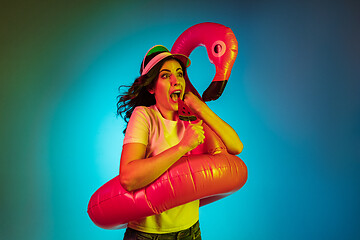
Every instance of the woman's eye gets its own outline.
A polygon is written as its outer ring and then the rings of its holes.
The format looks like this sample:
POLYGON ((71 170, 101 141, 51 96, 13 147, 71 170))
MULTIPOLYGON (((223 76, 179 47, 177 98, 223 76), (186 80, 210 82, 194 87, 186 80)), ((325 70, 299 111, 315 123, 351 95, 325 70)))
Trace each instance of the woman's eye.
POLYGON ((178 75, 179 77, 183 77, 183 73, 181 72, 179 72, 178 75))
POLYGON ((164 74, 160 76, 163 78, 164 79, 168 78, 168 74, 164 74))

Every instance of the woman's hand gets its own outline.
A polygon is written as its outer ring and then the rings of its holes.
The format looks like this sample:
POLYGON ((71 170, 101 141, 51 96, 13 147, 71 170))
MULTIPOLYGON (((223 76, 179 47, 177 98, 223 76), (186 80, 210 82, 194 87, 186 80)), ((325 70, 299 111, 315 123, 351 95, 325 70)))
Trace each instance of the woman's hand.
POLYGON ((186 148, 187 148, 188 151, 190 151, 196 148, 196 147, 204 142, 205 134, 204 136, 204 131, 202 125, 202 120, 197 123, 193 124, 190 123, 185 130, 184 136, 183 137, 179 144, 186 148))
POLYGON ((206 104, 195 95, 191 92, 186 92, 184 96, 184 103, 196 114, 198 114, 199 110, 200 112, 202 108, 206 104))
POLYGON ((184 101, 186 105, 190 108, 197 117, 203 120, 221 139, 225 145, 229 153, 235 155, 240 154, 243 148, 243 145, 234 129, 213 112, 206 104, 195 95, 191 92, 187 92, 184 97, 184 101))

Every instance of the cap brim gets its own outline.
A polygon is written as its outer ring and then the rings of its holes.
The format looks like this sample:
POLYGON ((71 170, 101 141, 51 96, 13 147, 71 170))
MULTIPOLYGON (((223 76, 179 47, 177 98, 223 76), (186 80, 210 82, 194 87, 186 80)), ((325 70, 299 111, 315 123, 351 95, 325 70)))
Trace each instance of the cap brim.
POLYGON ((190 60, 186 55, 180 54, 172 54, 172 56, 173 56, 179 60, 184 64, 186 68, 190 66, 191 65, 191 61, 190 60))
POLYGON ((173 54, 167 50, 168 49, 161 45, 156 45, 149 50, 145 56, 143 63, 144 64, 146 56, 148 56, 153 53, 159 52, 159 54, 157 55, 146 64, 146 66, 143 65, 142 75, 147 74, 157 63, 166 58, 171 56, 175 58, 181 62, 186 68, 190 66, 191 62, 189 58, 185 55, 181 54, 173 54))

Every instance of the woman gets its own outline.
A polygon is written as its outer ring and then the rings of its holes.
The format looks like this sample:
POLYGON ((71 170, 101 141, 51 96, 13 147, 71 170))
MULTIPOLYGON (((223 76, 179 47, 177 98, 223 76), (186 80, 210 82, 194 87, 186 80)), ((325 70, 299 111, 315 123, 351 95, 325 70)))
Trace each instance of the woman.
MULTIPOLYGON (((160 176, 180 158, 195 148, 204 141, 203 120, 220 137, 231 154, 239 154, 242 150, 242 143, 234 130, 214 113, 211 109, 186 87, 186 68, 190 65, 190 61, 186 56, 178 54, 171 54, 164 46, 158 45, 151 48, 145 56, 140 69, 141 76, 137 78, 126 94, 119 96, 118 109, 118 114, 122 115, 128 124, 126 130, 120 165, 120 180, 122 185, 126 190, 131 191, 147 186, 160 176), (189 108, 202 120, 196 124, 189 124, 186 128, 183 121, 179 120, 178 113, 178 98, 184 99, 189 108)), ((199 200, 191 202, 171 209, 160 214, 129 222, 124 239, 201 239, 199 224, 199 200)))

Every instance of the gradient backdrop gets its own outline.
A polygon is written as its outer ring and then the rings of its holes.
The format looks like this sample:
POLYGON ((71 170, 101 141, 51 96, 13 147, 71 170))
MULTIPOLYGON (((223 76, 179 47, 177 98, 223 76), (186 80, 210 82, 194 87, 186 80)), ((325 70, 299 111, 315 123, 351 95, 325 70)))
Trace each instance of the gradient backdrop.
MULTIPOLYGON (((200 209, 200 221, 204 239, 252 239, 256 240, 289 239, 360 239, 360 176, 360 10, 359 1, 228 1, 86 1, 1 1, 0 10, 0 92, 1 120, 0 239, 58 240, 71 239, 122 239, 124 230, 111 231, 98 228, 89 219, 86 211, 89 198, 95 190, 118 173, 120 155, 122 147, 124 121, 115 117, 117 89, 119 85, 131 83, 137 76, 143 55, 153 45, 162 44, 170 48, 178 36, 189 27, 195 24, 208 21, 220 23, 232 28, 239 42, 239 53, 228 84, 220 100, 208 103, 210 107, 237 131, 244 144, 244 150, 240 155, 248 167, 249 177, 245 187, 229 197, 200 209)), ((200 47, 191 54, 192 64, 188 75, 201 94, 210 83, 216 70, 209 62, 204 48, 200 47)))

